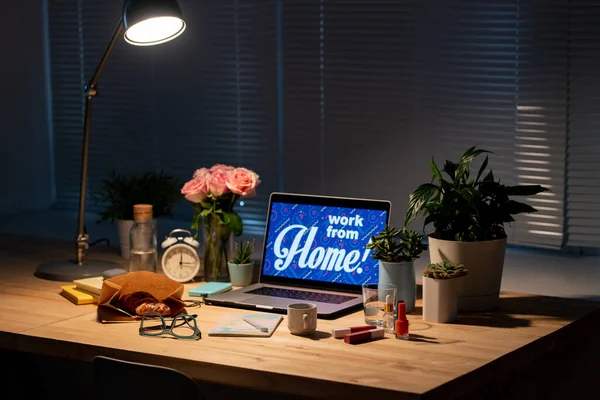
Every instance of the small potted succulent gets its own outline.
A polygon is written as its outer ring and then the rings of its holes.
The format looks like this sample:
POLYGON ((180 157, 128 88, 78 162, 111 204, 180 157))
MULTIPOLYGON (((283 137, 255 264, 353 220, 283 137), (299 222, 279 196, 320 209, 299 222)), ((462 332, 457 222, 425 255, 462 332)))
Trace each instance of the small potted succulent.
POLYGON ((465 277, 469 271, 461 264, 455 264, 444 260, 439 263, 429 263, 423 273, 423 320, 426 321, 444 323, 453 321, 457 319, 458 309, 458 285, 461 280, 456 278, 465 277))
POLYGON ((380 232, 376 235, 371 237, 371 241, 366 245, 367 249, 372 249, 371 257, 379 261, 379 284, 386 284, 390 283, 396 285, 398 299, 402 299, 406 304, 406 312, 413 312, 416 300, 416 281, 414 267, 414 262, 427 247, 423 242, 423 235, 416 232, 405 229, 397 229, 388 225, 380 232))
POLYGON ((245 241, 235 242, 235 254, 233 260, 227 262, 232 286, 246 286, 250 284, 252 280, 254 268, 254 263, 251 259, 254 249, 254 240, 250 241, 245 241))

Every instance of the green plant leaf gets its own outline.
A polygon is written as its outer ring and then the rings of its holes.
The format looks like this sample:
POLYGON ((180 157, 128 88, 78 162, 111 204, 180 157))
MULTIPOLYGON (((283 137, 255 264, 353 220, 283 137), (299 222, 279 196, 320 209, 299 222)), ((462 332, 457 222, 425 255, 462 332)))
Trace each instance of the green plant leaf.
POLYGON ((493 182, 495 181, 494 176, 492 170, 490 170, 488 174, 484 177, 483 182, 493 182))
POLYGON ((454 180, 457 167, 458 166, 454 163, 448 160, 447 159, 442 170, 447 174, 454 180))
POLYGON ((488 151, 482 149, 478 149, 474 146, 466 151, 461 157, 458 164, 458 168, 455 176, 455 180, 466 180, 469 174, 471 163, 476 157, 483 153, 492 153, 488 151))
POLYGON ((438 168, 435 162, 433 156, 430 163, 430 166, 433 173, 434 178, 438 180, 438 181, 442 181, 443 179, 441 173, 438 168))
POLYGON ((475 182, 477 182, 479 181, 481 176, 485 170, 488 164, 489 158, 489 156, 486 156, 486 157, 480 168, 476 177, 475 182))
POLYGON ((406 228, 410 224, 422 209, 423 205, 427 203, 436 193, 440 189, 435 185, 430 183, 426 183, 421 185, 410 195, 404 225, 406 228))
POLYGON ((523 213, 530 213, 537 212, 537 210, 531 206, 523 203, 512 200, 509 200, 507 206, 507 210, 508 214, 512 214, 513 215, 523 213))
POLYGON ((519 186, 507 186, 504 188, 506 196, 531 196, 545 191, 549 191, 549 189, 545 188, 540 185, 523 185, 519 186))
POLYGON ((223 215, 225 223, 230 225, 232 231, 235 236, 241 236, 243 232, 243 223, 241 218, 236 212, 232 211, 223 211, 223 215))

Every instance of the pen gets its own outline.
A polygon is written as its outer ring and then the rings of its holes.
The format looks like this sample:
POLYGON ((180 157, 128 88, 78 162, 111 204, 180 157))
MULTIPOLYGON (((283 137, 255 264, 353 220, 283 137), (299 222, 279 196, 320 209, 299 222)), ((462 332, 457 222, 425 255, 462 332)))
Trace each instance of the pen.
POLYGON ((268 328, 258 324, 246 318, 243 318, 243 320, 254 327, 262 332, 268 332, 268 328))

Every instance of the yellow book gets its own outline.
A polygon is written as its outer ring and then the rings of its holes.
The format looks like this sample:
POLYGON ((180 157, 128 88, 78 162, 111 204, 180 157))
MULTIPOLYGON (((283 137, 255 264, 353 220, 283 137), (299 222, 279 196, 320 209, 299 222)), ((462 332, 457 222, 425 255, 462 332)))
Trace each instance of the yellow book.
POLYGON ((99 296, 101 291, 103 280, 103 276, 92 277, 79 279, 73 281, 77 288, 96 295, 99 296))
POLYGON ((79 305, 86 304, 93 304, 97 303, 98 297, 88 293, 85 293, 76 289, 76 285, 69 285, 65 286, 60 286, 62 290, 60 294, 75 304, 79 305))

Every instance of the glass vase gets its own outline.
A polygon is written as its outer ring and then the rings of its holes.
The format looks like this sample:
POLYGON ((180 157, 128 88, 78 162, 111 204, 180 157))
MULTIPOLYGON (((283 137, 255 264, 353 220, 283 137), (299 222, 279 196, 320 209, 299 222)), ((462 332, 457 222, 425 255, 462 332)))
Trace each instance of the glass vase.
POLYGON ((229 225, 222 224, 218 214, 210 214, 203 218, 203 231, 204 253, 203 266, 204 264, 204 280, 207 282, 213 281, 224 282, 230 282, 230 277, 227 262, 233 259, 233 236, 229 225))

